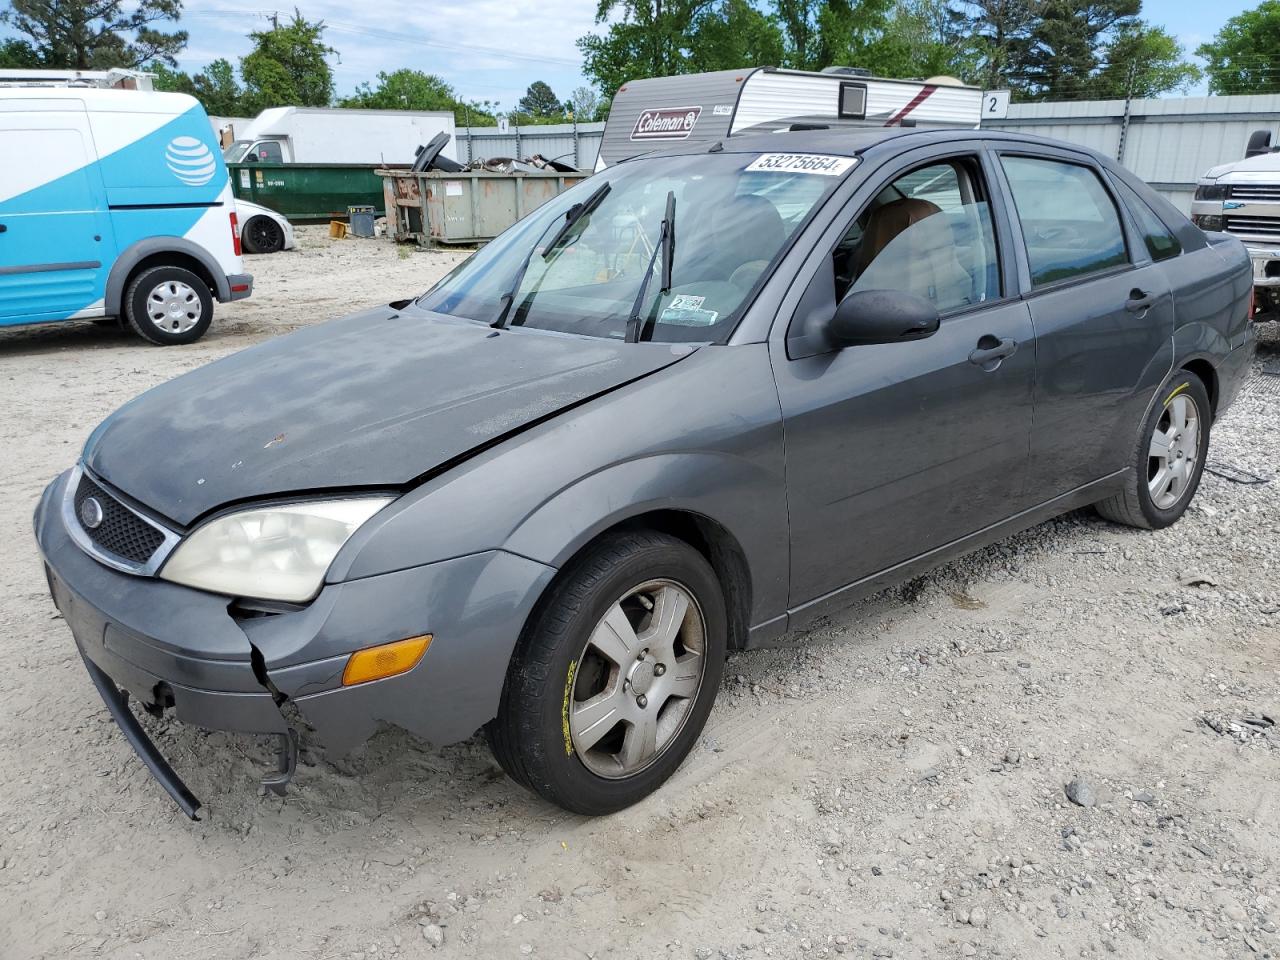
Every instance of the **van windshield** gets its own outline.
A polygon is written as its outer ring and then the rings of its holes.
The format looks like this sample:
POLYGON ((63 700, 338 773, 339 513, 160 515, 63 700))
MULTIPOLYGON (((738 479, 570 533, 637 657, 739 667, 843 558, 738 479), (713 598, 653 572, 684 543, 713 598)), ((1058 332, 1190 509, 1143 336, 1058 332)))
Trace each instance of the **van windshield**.
POLYGON ((229 163, 239 162, 251 145, 251 142, 247 140, 237 140, 223 150, 224 162, 229 163))
POLYGON ((799 157, 795 155, 722 153, 640 159, 606 169, 545 204, 468 259, 423 296, 417 304, 431 311, 491 323, 502 315, 521 269, 528 264, 505 314, 506 324, 623 340, 647 271, 650 278, 637 314, 645 330, 642 339, 669 342, 715 342, 727 338, 754 288, 762 281, 799 227, 856 162, 852 158, 799 157), (674 245, 668 290, 661 290, 662 258, 660 247, 669 194, 674 197, 674 245), (571 207, 592 197, 607 182, 610 188, 589 213, 580 217, 544 259, 545 247, 560 233, 571 207))

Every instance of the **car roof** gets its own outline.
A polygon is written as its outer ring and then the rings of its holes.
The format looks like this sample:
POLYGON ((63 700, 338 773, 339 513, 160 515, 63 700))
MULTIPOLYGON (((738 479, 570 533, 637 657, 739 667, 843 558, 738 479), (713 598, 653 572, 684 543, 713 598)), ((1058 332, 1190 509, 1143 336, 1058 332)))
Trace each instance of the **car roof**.
MULTIPOLYGON (((983 140, 1052 146, 1085 154, 1100 160, 1106 159, 1088 148, 1047 138, 1004 131, 961 128, 843 127, 836 126, 825 129, 810 129, 762 133, 745 133, 728 136, 720 142, 720 152, 741 153, 798 152, 854 157, 860 156, 884 144, 899 148, 957 141, 983 140)), ((641 155, 646 157, 692 155, 709 152, 707 143, 678 146, 641 155)))

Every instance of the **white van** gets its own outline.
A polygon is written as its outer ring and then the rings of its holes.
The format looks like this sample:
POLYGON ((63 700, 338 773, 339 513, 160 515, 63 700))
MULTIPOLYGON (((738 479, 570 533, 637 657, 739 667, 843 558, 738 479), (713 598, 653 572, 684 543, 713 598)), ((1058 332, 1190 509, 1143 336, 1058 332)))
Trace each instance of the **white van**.
POLYGON ((178 94, 80 87, 0 86, 0 327, 91 318, 118 318, 154 344, 188 344, 203 335, 211 323, 214 299, 224 302, 250 296, 253 278, 243 272, 236 208, 222 157, 203 107, 193 98, 178 94))

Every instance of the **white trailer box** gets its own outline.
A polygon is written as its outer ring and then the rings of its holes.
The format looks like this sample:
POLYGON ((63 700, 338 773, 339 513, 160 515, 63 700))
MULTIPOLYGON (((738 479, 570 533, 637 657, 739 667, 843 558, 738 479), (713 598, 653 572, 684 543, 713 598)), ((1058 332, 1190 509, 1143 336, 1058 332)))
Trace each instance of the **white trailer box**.
POLYGON ((926 81, 905 81, 876 78, 839 68, 820 73, 764 67, 635 80, 624 84, 615 94, 604 133, 596 169, 633 156, 686 142, 711 144, 730 135, 775 130, 796 126, 884 126, 907 125, 978 128, 983 91, 943 76, 926 81))
POLYGON ((453 142, 455 127, 453 113, 446 111, 413 111, 280 107, 265 110, 243 128, 236 127, 236 141, 223 153, 227 162, 320 163, 384 165, 412 164, 416 149, 443 131, 451 137, 441 155, 456 159, 453 142))

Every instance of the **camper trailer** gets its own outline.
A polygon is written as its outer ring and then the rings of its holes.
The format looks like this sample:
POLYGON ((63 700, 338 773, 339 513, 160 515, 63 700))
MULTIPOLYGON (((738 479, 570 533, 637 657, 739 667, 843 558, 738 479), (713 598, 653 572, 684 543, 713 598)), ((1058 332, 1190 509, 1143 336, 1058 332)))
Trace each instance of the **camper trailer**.
POLYGON ((615 93, 595 170, 640 154, 688 143, 713 143, 731 135, 791 128, 834 126, 936 126, 978 128, 984 93, 947 76, 919 82, 875 78, 853 68, 834 67, 820 73, 763 67, 629 81, 615 93))

